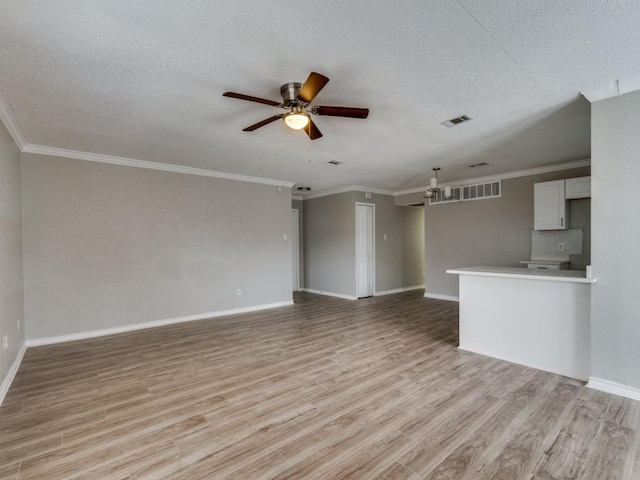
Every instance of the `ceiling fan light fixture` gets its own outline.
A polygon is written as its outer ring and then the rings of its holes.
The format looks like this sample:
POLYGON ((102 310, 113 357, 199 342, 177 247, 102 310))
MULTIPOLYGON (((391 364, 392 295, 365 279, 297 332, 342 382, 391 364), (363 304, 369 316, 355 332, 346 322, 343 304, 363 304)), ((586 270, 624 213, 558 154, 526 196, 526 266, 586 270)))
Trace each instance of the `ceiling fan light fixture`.
POLYGON ((310 120, 308 114, 301 112, 292 112, 284 115, 284 121, 286 125, 290 128, 295 130, 299 130, 304 129, 308 125, 310 120))
POLYGON ((329 78, 316 72, 311 72, 304 84, 290 82, 282 85, 280 91, 282 98, 282 102, 276 102, 271 100, 229 91, 222 96, 264 104, 283 109, 287 112, 272 116, 242 129, 246 132, 250 132, 283 118, 286 126, 294 130, 304 130, 310 140, 316 140, 323 136, 319 129, 311 119, 310 114, 323 116, 355 118, 364 119, 368 117, 369 112, 368 108, 332 106, 309 106, 315 97, 329 81, 329 78))

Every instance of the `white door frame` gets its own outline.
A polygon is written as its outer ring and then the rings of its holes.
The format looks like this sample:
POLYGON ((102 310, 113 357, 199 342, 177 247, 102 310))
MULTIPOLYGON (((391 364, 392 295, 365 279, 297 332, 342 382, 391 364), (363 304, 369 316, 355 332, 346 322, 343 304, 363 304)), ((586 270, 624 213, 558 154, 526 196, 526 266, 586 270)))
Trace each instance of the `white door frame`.
POLYGON ((292 273, 295 272, 295 276, 293 280, 293 291, 300 291, 300 264, 299 231, 299 209, 292 209, 292 230, 291 234, 292 252, 292 273))
POLYGON ((355 260, 355 295, 358 299, 358 244, 357 240, 358 230, 358 221, 357 214, 358 206, 367 206, 372 207, 372 243, 373 255, 372 264, 373 290, 372 295, 375 295, 376 276, 375 243, 375 203, 355 202, 355 209, 355 246, 356 253, 355 260))

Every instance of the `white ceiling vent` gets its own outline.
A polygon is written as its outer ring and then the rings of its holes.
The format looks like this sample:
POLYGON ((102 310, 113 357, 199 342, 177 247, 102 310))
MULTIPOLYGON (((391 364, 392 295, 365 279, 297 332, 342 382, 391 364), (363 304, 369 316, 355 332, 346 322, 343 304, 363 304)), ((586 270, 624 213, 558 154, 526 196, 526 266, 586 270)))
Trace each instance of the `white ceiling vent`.
POLYGON ((440 122, 447 127, 452 127, 469 121, 473 119, 467 115, 462 115, 446 121, 440 122))
POLYGON ((480 162, 482 163, 478 163, 467 166, 470 168, 474 168, 488 166, 490 165, 486 162, 480 162))
POLYGON ((343 162, 335 160, 331 160, 327 162, 325 162, 326 165, 333 166, 337 166, 343 163, 343 162))

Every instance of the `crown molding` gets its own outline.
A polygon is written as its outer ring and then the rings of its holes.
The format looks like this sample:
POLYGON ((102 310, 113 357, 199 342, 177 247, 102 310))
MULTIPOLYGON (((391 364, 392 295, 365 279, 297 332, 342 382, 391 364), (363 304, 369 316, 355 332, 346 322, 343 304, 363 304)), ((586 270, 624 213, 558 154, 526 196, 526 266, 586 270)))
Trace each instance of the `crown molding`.
POLYGON ((25 145, 24 136, 13 113, 9 107, 7 102, 2 92, 0 90, 0 119, 4 125, 18 147, 22 151, 25 145))
POLYGON ((60 157, 141 168, 203 176, 260 184, 290 188, 294 186, 295 182, 290 182, 216 171, 212 170, 175 165, 149 161, 65 149, 26 143, 24 136, 4 96, 0 90, 0 119, 21 152, 60 157))
POLYGON ((303 199, 304 198, 300 195, 292 195, 292 200, 302 201, 303 199))
MULTIPOLYGON (((118 165, 203 176, 289 188, 293 188, 296 182, 291 182, 222 172, 211 170, 136 159, 79 151, 26 143, 22 132, 4 96, 0 90, 0 119, 5 126, 21 152, 60 157, 118 165)), ((442 185, 457 186, 478 183, 482 183, 546 173, 587 166, 591 164, 590 158, 577 161, 517 171, 496 175, 442 183, 442 185)), ((381 195, 398 196, 416 193, 425 191, 428 186, 424 186, 400 191, 395 191, 358 185, 350 185, 303 196, 297 195, 291 197, 296 200, 306 200, 348 192, 369 192, 381 195)), ((580 92, 591 102, 634 91, 640 90, 640 76, 633 78, 611 82, 608 86, 588 92, 580 92)))
MULTIPOLYGON (((496 181, 541 174, 583 167, 591 165, 591 158, 581 160, 510 172, 490 176, 478 177, 458 181, 444 182, 439 185, 443 186, 458 186, 481 183, 488 183, 496 181)), ((416 193, 425 191, 428 187, 427 185, 410 189, 398 191, 394 191, 378 188, 355 185, 350 185, 307 195, 302 199, 306 200, 343 193, 352 192, 369 192, 383 195, 398 196, 416 193)))
MULTIPOLYGON (((482 177, 478 177, 457 181, 439 183, 440 186, 458 186, 492 182, 496 181, 535 175, 583 167, 591 166, 591 158, 581 160, 546 166, 523 170, 516 171, 495 175, 482 177)), ((430 186, 425 186, 394 192, 393 195, 398 196, 416 193, 425 191, 430 186)))
POLYGON ((620 80, 615 80, 604 86, 591 90, 580 92, 591 103, 601 100, 621 95, 635 91, 640 90, 640 76, 636 76, 620 80))
POLYGON ((274 186, 279 186, 289 188, 293 187, 294 182, 290 182, 236 174, 233 174, 211 170, 163 163, 99 154, 58 148, 39 145, 27 144, 21 150, 25 153, 29 153, 67 158, 132 167, 203 176, 274 186))
POLYGON ((319 192, 314 194, 305 195, 304 200, 313 199, 342 193, 353 192, 369 192, 381 195, 385 195, 394 196, 394 191, 379 188, 363 186, 359 185, 350 185, 346 186, 319 192))

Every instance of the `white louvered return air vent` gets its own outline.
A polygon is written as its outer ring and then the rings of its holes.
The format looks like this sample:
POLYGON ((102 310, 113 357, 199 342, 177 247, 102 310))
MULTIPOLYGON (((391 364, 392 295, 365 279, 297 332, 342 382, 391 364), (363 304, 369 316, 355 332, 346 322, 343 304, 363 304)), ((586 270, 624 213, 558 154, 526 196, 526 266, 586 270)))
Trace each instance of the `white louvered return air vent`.
POLYGON ((448 199, 445 198, 441 191, 429 200, 429 205, 464 201, 479 200, 500 197, 501 195, 501 181, 496 181, 494 182, 462 186, 458 187, 452 187, 452 197, 448 199))
POLYGON ((471 200, 476 200, 490 198, 501 197, 501 184, 499 180, 495 182, 464 186, 462 193, 462 201, 471 200))

